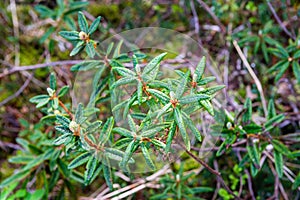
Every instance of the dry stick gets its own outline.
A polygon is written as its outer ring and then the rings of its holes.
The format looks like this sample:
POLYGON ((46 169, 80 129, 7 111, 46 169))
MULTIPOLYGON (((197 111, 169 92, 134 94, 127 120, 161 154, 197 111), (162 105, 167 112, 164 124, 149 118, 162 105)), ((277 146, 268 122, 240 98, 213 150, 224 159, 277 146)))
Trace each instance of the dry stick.
POLYGON ((218 181, 221 182, 221 183, 223 186, 227 191, 228 192, 236 198, 234 199, 241 199, 237 196, 236 196, 226 184, 224 180, 221 175, 221 173, 217 171, 212 168, 205 162, 199 158, 197 157, 191 152, 187 149, 186 148, 184 145, 180 144, 181 147, 184 148, 185 152, 195 160, 207 169, 213 174, 217 176, 218 181))
POLYGON ((274 177, 275 177, 274 190, 274 192, 273 197, 277 200, 279 199, 279 189, 278 191, 279 187, 279 182, 280 184, 279 179, 279 177, 271 161, 269 159, 268 162, 270 168, 272 172, 274 177))
POLYGON ((258 90, 259 90, 260 95, 264 112, 265 116, 267 116, 267 106, 265 98, 263 91, 262 86, 259 79, 257 77, 255 73, 252 69, 250 65, 238 44, 236 40, 235 41, 234 39, 233 44, 237 51, 244 64, 251 76, 253 78, 258 90))
MULTIPOLYGON (((10 0, 10 7, 12 15, 13 29, 14 35, 19 41, 19 24, 17 15, 17 11, 16 4, 15 0, 10 0)), ((17 65, 18 66, 20 62, 20 53, 19 55, 20 45, 18 40, 15 45, 15 65, 17 65)))
POLYGON ((20 71, 34 70, 35 69, 49 67, 53 66, 66 65, 72 65, 77 64, 83 61, 84 60, 65 60, 63 61, 58 61, 47 63, 38 64, 34 65, 22 66, 16 66, 12 68, 7 71, 2 71, 4 72, 0 74, 0 78, 1 78, 7 75, 20 71))
POLYGON ((222 24, 218 18, 209 7, 206 3, 201 0, 197 0, 198 3, 210 14, 213 19, 218 25, 221 29, 221 31, 224 35, 226 32, 226 27, 222 24))
POLYGON ((269 8, 274 16, 277 22, 285 33, 290 37, 295 40, 297 38, 291 34, 287 29, 277 14, 274 8, 270 2, 271 1, 267 0, 267 4, 269 8))
POLYGON ((162 169, 155 173, 150 176, 146 177, 146 179, 142 179, 138 181, 137 182, 127 186, 119 189, 110 193, 105 195, 105 196, 98 195, 96 198, 97 199, 108 199, 121 193, 126 192, 126 194, 131 194, 135 193, 131 191, 135 190, 133 189, 140 186, 144 184, 148 181, 151 182, 158 178, 160 176, 170 172, 169 165, 167 165, 162 168, 162 169), (127 193, 128 192, 130 193, 127 193))
POLYGON ((32 74, 30 77, 28 77, 24 84, 21 86, 17 92, 5 99, 1 102, 0 103, 0 107, 4 105, 13 99, 19 96, 25 89, 29 84, 33 76, 32 74))

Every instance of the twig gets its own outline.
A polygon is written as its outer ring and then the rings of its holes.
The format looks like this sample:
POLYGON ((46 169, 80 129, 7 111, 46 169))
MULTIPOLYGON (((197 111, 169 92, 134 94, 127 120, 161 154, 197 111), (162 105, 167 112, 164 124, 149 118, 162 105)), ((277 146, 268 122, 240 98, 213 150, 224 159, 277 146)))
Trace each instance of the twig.
POLYGON ((271 170, 275 178, 274 189, 274 193, 273 197, 277 200, 279 199, 279 183, 280 183, 278 175, 271 161, 269 160, 268 159, 268 163, 271 170))
POLYGON ((150 176, 146 177, 145 179, 141 179, 134 183, 123 188, 121 188, 117 190, 107 194, 104 196, 103 196, 99 194, 95 199, 109 199, 114 196, 118 195, 120 195, 116 197, 116 199, 120 199, 130 195, 146 187, 148 187, 152 186, 152 185, 158 177, 170 172, 169 165, 167 165, 155 173, 150 176))
MULTIPOLYGON (((13 28, 14 36, 15 37, 19 40, 19 24, 17 15, 16 4, 15 0, 10 0, 10 7, 12 15, 13 28)), ((15 44, 15 65, 17 65, 18 66, 20 62, 20 53, 19 55, 20 45, 18 40, 15 44)))
MULTIPOLYGON (((217 183, 215 191, 213 196, 212 199, 213 200, 217 199, 219 188, 220 190, 220 183, 218 180, 217 183)), ((213 162, 215 170, 217 170, 218 172, 219 168, 218 165, 217 160, 214 160, 213 162)))
POLYGON ((28 77, 24 84, 19 88, 19 90, 12 95, 0 102, 0 107, 1 107, 13 99, 17 97, 23 92, 30 82, 33 76, 32 74, 30 77, 28 77))
POLYGON ((277 14, 274 8, 270 2, 271 1, 267 0, 267 4, 269 8, 274 16, 277 22, 285 33, 294 40, 297 38, 291 34, 287 29, 277 14))
POLYGON ((255 73, 252 69, 247 59, 240 48, 236 40, 234 40, 233 43, 238 53, 244 64, 254 81, 260 94, 261 99, 264 112, 266 118, 267 114, 267 106, 265 98, 263 91, 263 89, 259 79, 257 77, 255 73))
POLYGON ((190 3, 191 8, 193 15, 194 23, 195 27, 195 31, 197 35, 198 38, 199 36, 199 32, 200 30, 199 25, 199 21, 198 17, 194 4, 194 0, 191 0, 190 3))
POLYGON ((223 186, 227 191, 228 192, 236 198, 234 199, 240 199, 237 195, 232 192, 231 190, 226 184, 224 180, 221 175, 221 173, 217 171, 212 168, 205 162, 199 158, 197 157, 191 152, 187 149, 186 150, 185 146, 179 143, 182 148, 184 148, 185 152, 195 160, 207 169, 213 174, 216 175, 217 179, 223 186))
MULTIPOLYGON (((244 171, 247 176, 248 189, 252 200, 255 200, 255 195, 253 189, 252 183, 251 176, 247 168, 245 168, 244 171)), ((239 161, 243 160, 242 159, 240 152, 237 152, 237 156, 239 161)), ((241 195, 239 191, 239 196, 241 195)))
POLYGON ((68 65, 72 65, 77 64, 83 61, 84 60, 65 60, 63 61, 59 61, 47 63, 38 64, 34 65, 22 66, 15 66, 12 68, 6 71, 4 69, 3 73, 0 74, 0 78, 1 78, 7 75, 20 71, 34 70, 35 69, 49 67, 55 66, 68 65))
POLYGON ((209 14, 221 29, 221 31, 224 35, 226 32, 226 27, 222 24, 218 18, 212 11, 206 3, 201 0, 197 0, 197 1, 209 14))

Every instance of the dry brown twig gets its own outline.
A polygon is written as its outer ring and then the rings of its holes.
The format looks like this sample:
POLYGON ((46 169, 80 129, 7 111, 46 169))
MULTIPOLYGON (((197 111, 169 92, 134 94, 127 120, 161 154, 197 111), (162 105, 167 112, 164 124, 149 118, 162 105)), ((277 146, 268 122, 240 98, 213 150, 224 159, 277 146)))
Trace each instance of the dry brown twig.
POLYGON ((265 117, 266 117, 268 113, 267 112, 267 105, 263 91, 263 89, 260 81, 253 70, 252 69, 246 57, 242 51, 236 40, 235 41, 234 39, 233 44, 237 51, 244 64, 255 83, 259 92, 261 99, 264 112, 265 117))
POLYGON ((155 187, 158 185, 154 185, 157 183, 159 177, 166 174, 171 172, 170 166, 168 164, 161 169, 155 173, 150 176, 149 176, 144 179, 136 180, 138 181, 134 183, 125 187, 119 189, 105 195, 102 193, 99 194, 95 199, 95 200, 106 199, 115 199, 115 200, 124 198, 133 194, 147 187, 155 187))

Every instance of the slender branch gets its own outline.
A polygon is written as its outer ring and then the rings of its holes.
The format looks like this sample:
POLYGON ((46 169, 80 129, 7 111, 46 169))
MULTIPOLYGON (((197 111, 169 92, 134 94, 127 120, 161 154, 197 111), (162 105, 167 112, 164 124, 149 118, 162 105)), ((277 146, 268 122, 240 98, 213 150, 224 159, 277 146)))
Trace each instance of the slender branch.
POLYGON ((185 150, 186 153, 199 163, 204 167, 209 170, 212 174, 216 175, 217 179, 223 186, 227 191, 228 192, 236 198, 234 199, 240 199, 237 195, 232 192, 231 190, 226 184, 224 180, 221 175, 221 173, 217 171, 212 168, 205 162, 196 156, 191 152, 187 149, 186 148, 185 146, 179 143, 181 147, 185 150))
POLYGON ((285 33, 290 37, 295 40, 297 38, 291 34, 287 29, 277 14, 274 8, 270 2, 271 1, 267 0, 267 4, 269 8, 274 16, 277 22, 285 33))
POLYGON ((209 7, 205 2, 201 0, 197 0, 197 1, 209 14, 221 29, 221 31, 224 35, 226 32, 226 27, 222 24, 218 18, 209 7))
POLYGON ((0 102, 0 107, 1 107, 13 99, 19 96, 25 89, 29 84, 32 79, 33 75, 32 75, 30 76, 29 76, 25 82, 19 89, 19 90, 12 95, 0 102))
POLYGON ((242 51, 236 40, 235 41, 234 39, 233 44, 237 51, 244 64, 254 81, 260 94, 261 99, 264 112, 266 118, 267 114, 267 106, 265 98, 263 91, 262 85, 261 85, 260 81, 253 70, 252 69, 250 65, 242 51))
POLYGON ((47 63, 38 64, 34 65, 22 66, 15 66, 12 68, 6 71, 5 70, 0 74, 0 78, 1 78, 7 75, 20 71, 34 70, 35 69, 49 67, 55 66, 68 65, 72 65, 77 64, 83 61, 84 60, 65 60, 63 61, 59 61, 47 63))
POLYGON ((72 114, 64 104, 64 103, 59 100, 59 104, 71 118, 73 121, 74 117, 73 114, 72 114))
MULTIPOLYGON (((13 28, 14 36, 15 37, 19 40, 19 24, 18 20, 16 4, 15 0, 10 0, 10 7, 12 15, 13 28)), ((20 48, 20 44, 18 40, 15 44, 15 65, 19 65, 20 61, 20 52, 19 54, 20 48)))

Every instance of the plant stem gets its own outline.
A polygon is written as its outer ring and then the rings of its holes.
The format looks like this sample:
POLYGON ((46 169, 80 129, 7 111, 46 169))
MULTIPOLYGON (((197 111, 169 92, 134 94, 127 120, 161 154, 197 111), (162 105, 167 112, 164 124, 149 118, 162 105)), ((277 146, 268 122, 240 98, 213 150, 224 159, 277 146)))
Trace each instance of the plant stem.
POLYGON ((64 104, 64 103, 59 100, 58 99, 59 104, 65 111, 70 117, 73 121, 74 120, 74 116, 68 109, 64 104))
POLYGON ((224 180, 221 175, 221 173, 217 171, 212 168, 204 161, 197 157, 191 152, 187 149, 186 148, 184 145, 180 144, 179 144, 183 149, 184 147, 185 152, 190 156, 204 167, 207 169, 213 174, 217 176, 218 181, 220 181, 223 186, 227 191, 228 192, 236 198, 234 199, 241 199, 236 195, 231 191, 231 190, 226 184, 224 180))

